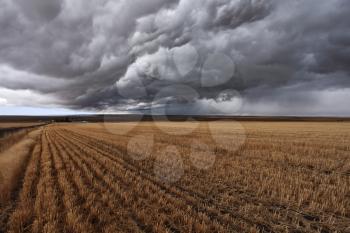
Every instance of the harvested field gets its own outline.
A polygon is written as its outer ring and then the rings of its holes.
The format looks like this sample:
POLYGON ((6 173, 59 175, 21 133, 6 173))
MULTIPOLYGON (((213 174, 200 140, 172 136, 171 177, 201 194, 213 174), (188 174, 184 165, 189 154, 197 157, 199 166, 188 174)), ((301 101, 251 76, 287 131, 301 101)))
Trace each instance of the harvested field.
POLYGON ((42 124, 32 123, 9 123, 3 124, 5 123, 0 123, 0 152, 4 151, 17 142, 18 142, 28 135, 28 133, 41 126, 45 125, 47 124, 40 123, 42 124))
POLYGON ((165 122, 70 124, 53 124, 43 127, 35 146, 31 150, 22 177, 14 181, 19 188, 14 198, 9 201, 4 200, 0 210, 6 210, 6 221, 1 222, 0 231, 7 232, 350 232, 350 123, 334 122, 244 122, 223 121, 219 122, 165 122))
POLYGON ((44 123, 41 122, 29 122, 25 123, 19 122, 8 122, 6 123, 0 122, 0 129, 9 128, 15 128, 26 127, 40 125, 44 123))

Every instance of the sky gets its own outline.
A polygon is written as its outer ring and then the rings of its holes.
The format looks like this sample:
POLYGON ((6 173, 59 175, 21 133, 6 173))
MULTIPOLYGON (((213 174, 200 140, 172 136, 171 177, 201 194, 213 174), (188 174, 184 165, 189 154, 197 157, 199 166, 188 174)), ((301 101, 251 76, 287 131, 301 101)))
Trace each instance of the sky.
POLYGON ((95 113, 193 114, 268 115, 336 116, 350 116, 350 3, 346 0, 141 0, 0 0, 0 115, 45 115, 95 113))

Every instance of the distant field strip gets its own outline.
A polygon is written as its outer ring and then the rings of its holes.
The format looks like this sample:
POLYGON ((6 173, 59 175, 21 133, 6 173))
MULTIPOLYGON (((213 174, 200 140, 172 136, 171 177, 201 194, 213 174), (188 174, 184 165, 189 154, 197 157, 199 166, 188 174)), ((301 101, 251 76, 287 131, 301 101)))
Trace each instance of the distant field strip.
MULTIPOLYGON (((27 161, 23 179, 18 180, 20 187, 14 202, 0 207, 7 210, 0 232, 143 232, 317 232, 347 232, 350 223, 350 123, 276 123, 250 122, 242 123, 246 131, 246 142, 234 151, 222 149, 212 140, 205 121, 188 136, 168 135, 171 130, 185 130, 190 123, 160 123, 157 128, 152 122, 141 123, 126 134, 112 134, 113 130, 121 132, 128 124, 53 124, 44 127, 27 161), (154 165, 158 155, 169 145, 176 147, 180 151, 183 162, 184 172, 180 180, 173 183, 162 182, 154 173, 154 165), (189 156, 191 147, 188 137, 205 142, 209 151, 215 152, 216 160, 213 166, 207 170, 198 169, 191 164, 189 156), (135 161, 126 147, 135 135, 154 135, 154 143, 150 158, 135 161)), ((225 136, 225 122, 213 124, 225 136)))
POLYGON ((19 124, 21 123, 16 124, 12 123, 13 124, 1 124, 0 122, 0 138, 2 138, 8 135, 25 130, 29 130, 42 126, 47 125, 45 124, 28 124, 19 124))

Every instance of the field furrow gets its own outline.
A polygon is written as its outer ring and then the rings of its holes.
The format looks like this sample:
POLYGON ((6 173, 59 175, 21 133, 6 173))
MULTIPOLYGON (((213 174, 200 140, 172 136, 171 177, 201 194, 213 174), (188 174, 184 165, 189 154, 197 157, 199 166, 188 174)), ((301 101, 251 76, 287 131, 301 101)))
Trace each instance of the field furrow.
POLYGON ((36 141, 39 137, 41 133, 41 130, 36 130, 26 134, 25 138, 15 144, 7 150, 0 154, 0 232, 4 232, 11 228, 11 224, 7 224, 11 221, 13 213, 20 208, 19 204, 25 197, 22 192, 32 192, 32 179, 27 175, 31 175, 37 161, 38 150, 39 146, 36 145, 36 141))
POLYGON ((20 232, 29 232, 32 224, 34 220, 34 204, 37 194, 37 188, 40 177, 40 173, 42 149, 41 148, 42 146, 40 140, 35 147, 24 177, 23 184, 21 191, 20 191, 18 203, 12 214, 9 219, 8 228, 9 232, 17 233, 20 232))
MULTIPOLYGON (((81 134, 77 135, 73 132, 70 132, 65 134, 71 135, 71 140, 79 140, 79 138, 85 138, 85 140, 79 142, 82 146, 82 148, 89 148, 96 151, 106 157, 110 159, 110 161, 120 165, 121 166, 115 169, 122 169, 127 166, 128 171, 132 172, 141 178, 138 179, 146 180, 150 182, 155 186, 166 192, 176 200, 182 200, 186 201, 186 205, 190 205, 197 213, 206 215, 207 214, 209 219, 220 222, 224 224, 229 225, 239 232, 235 223, 235 219, 239 219, 244 221, 248 224, 255 225, 263 231, 266 232, 272 232, 267 223, 260 223, 257 220, 255 223, 251 220, 240 215, 233 209, 229 207, 221 207, 212 200, 205 198, 203 194, 197 193, 196 191, 184 188, 175 184, 170 186, 164 184, 151 175, 149 171, 135 165, 126 160, 122 159, 124 157, 119 149, 110 144, 106 144, 105 142, 81 134), (76 135, 76 137, 72 136, 76 135)), ((261 205, 259 202, 257 205, 261 205)))
MULTIPOLYGON (((151 183, 144 185, 137 182, 142 178, 136 176, 131 171, 127 170, 121 166, 119 167, 108 167, 111 161, 100 155, 95 155, 96 152, 88 151, 85 148, 79 147, 82 154, 87 154, 92 155, 93 158, 83 158, 95 166, 91 169, 95 169, 96 177, 100 177, 106 184, 110 184, 110 188, 114 190, 117 188, 125 197, 132 200, 123 200, 134 204, 133 209, 144 212, 150 207, 148 215, 151 216, 157 207, 164 208, 168 215, 173 214, 174 218, 180 221, 179 226, 190 222, 182 222, 185 221, 192 221, 191 218, 188 220, 184 219, 182 213, 172 213, 175 206, 168 206, 171 204, 166 198, 165 194, 159 191, 155 185, 151 183)), ((176 207, 179 209, 181 205, 180 199, 176 199, 176 207)), ((170 225, 171 223, 170 219, 164 219, 164 225, 170 225)), ((206 223, 210 223, 209 218, 206 223)), ((160 218, 157 222, 161 222, 160 218)), ((151 219, 147 221, 153 221, 151 219)), ((71 139, 70 142, 72 144, 71 139)))
POLYGON ((72 173, 75 184, 79 189, 80 194, 82 198, 81 202, 84 203, 85 208, 88 212, 89 220, 101 229, 105 228, 105 233, 113 229, 113 232, 122 231, 119 227, 123 226, 133 232, 139 232, 136 225, 134 228, 131 220, 130 222, 130 214, 120 208, 121 204, 117 202, 116 196, 110 190, 102 185, 95 176, 95 173, 90 169, 91 164, 86 164, 80 157, 78 153, 74 152, 57 138, 56 139, 56 145, 60 150, 65 162, 70 165, 70 170, 72 173))
POLYGON ((62 212, 62 207, 63 203, 61 198, 62 196, 62 192, 59 188, 57 174, 54 163, 53 156, 50 150, 48 142, 48 138, 49 130, 45 129, 43 133, 42 140, 42 145, 41 168, 40 179, 37 190, 38 195, 36 197, 34 211, 36 217, 32 226, 32 232, 62 232, 62 229, 65 224, 65 219, 62 212))
MULTIPOLYGON (((230 212, 228 209, 219 211, 215 208, 206 206, 211 203, 203 201, 203 203, 198 203, 199 197, 188 191, 184 193, 185 190, 179 190, 174 187, 168 187, 164 184, 157 180, 141 168, 138 168, 125 161, 117 156, 110 156, 108 152, 102 150, 104 146, 112 147, 109 145, 99 145, 92 141, 88 142, 78 142, 79 138, 83 138, 86 137, 82 135, 75 138, 70 137, 70 143, 74 140, 79 144, 82 151, 86 154, 92 154, 91 150, 96 152, 102 155, 108 161, 105 163, 111 163, 115 166, 113 171, 125 171, 129 176, 133 176, 135 180, 139 181, 143 180, 142 184, 148 181, 152 188, 152 192, 157 192, 159 189, 166 193, 166 197, 171 201, 179 208, 183 205, 186 210, 187 206, 192 206, 192 210, 196 212, 197 214, 207 216, 206 218, 211 221, 217 221, 235 228, 238 230, 234 223, 234 219, 241 216, 231 213, 235 217, 233 218, 228 218, 224 215, 230 214, 230 212), (87 150, 88 147, 90 150, 87 150), (192 196, 188 194, 192 194, 192 196)), ((126 184, 129 188, 131 186, 133 181, 130 181, 130 183, 126 184)), ((73 135, 74 133, 70 131, 69 135, 73 135)), ((118 154, 114 151, 112 151, 114 155, 118 154)), ((121 176, 117 179, 123 179, 121 176)), ((111 173, 113 175, 118 174, 116 173, 111 173)), ((98 163, 98 160, 93 162, 98 163)))
POLYGON ((61 155, 61 151, 57 148, 55 140, 53 140, 52 133, 50 132, 48 139, 50 150, 53 156, 54 165, 57 172, 58 184, 61 191, 62 197, 63 210, 65 217, 65 231, 72 232, 88 232, 95 232, 94 226, 90 223, 86 221, 87 217, 85 214, 87 212, 81 204, 84 197, 79 194, 79 189, 76 185, 72 180, 72 173, 74 176, 75 171, 70 167, 66 164, 61 155))

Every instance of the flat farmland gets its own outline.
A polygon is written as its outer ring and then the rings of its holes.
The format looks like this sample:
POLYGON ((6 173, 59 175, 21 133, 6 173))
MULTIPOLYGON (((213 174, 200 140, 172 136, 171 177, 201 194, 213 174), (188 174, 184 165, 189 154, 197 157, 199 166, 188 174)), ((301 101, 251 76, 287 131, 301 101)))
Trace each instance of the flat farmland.
POLYGON ((1 195, 0 232, 282 232, 350 232, 350 122, 238 122, 234 121, 160 122, 114 123, 72 123, 52 124, 36 129, 23 139, 27 152, 12 170, 17 170, 16 175, 9 179, 10 170, 3 170, 17 154, 3 152, 0 156, 0 189, 9 195, 1 195))
POLYGON ((39 125, 43 124, 44 123, 30 122, 23 123, 21 122, 11 122, 3 123, 5 122, 0 122, 0 129, 12 128, 16 128, 27 127, 39 125))

